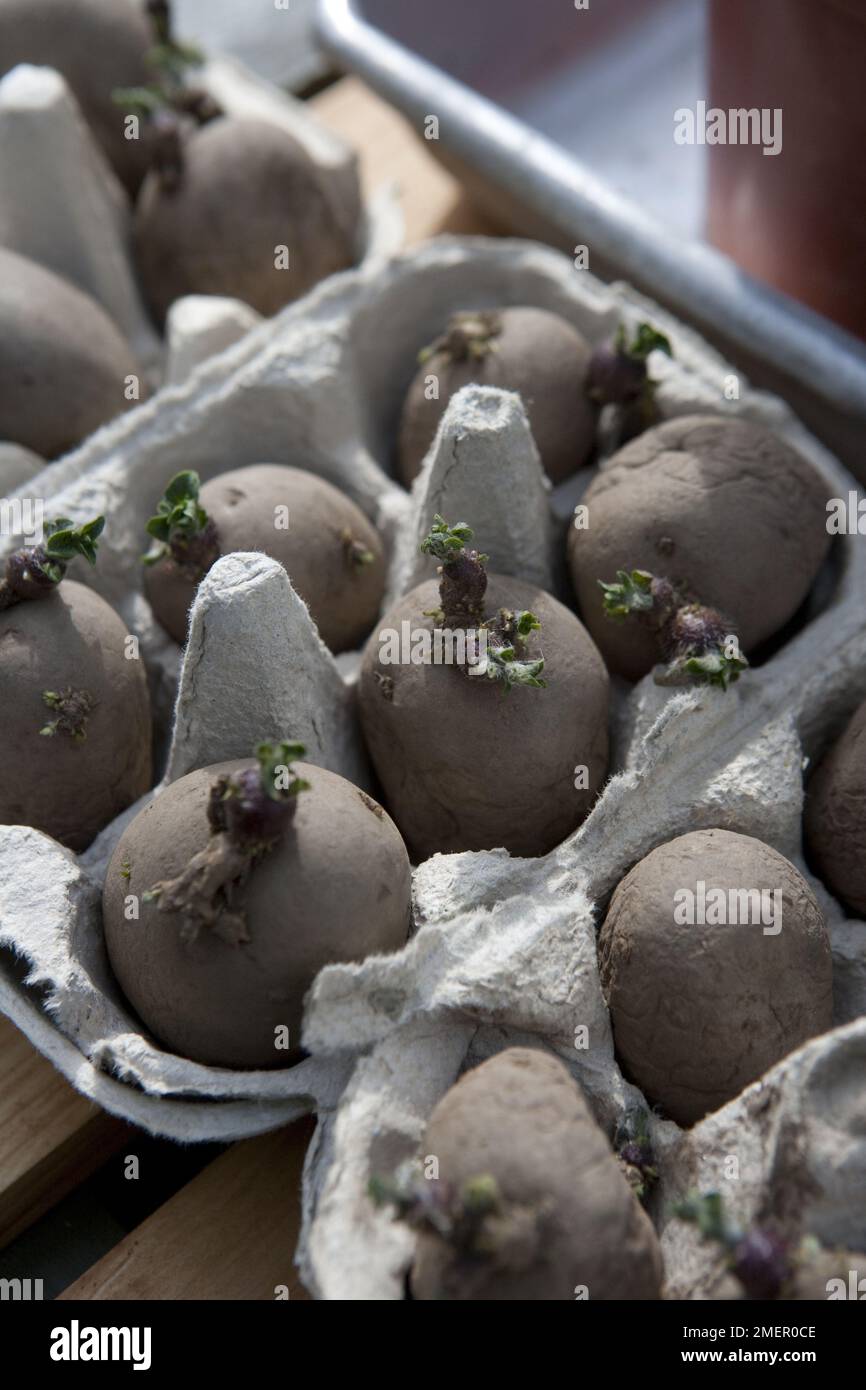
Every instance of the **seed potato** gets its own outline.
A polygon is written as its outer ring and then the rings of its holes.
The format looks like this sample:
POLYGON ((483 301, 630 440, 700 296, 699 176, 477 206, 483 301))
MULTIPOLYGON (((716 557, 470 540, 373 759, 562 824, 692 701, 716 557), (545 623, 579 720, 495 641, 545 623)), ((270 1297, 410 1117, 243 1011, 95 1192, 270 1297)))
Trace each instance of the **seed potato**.
POLYGON ((102 828, 149 788, 151 780, 151 735, 149 697, 142 661, 125 659, 126 627, 114 610, 88 587, 67 579, 48 597, 19 604, 0 613, 0 751, 5 774, 0 781, 0 823, 35 826, 77 853, 85 849, 102 828), (48 735, 39 732, 50 725, 55 714, 45 700, 45 693, 67 690, 86 692, 92 702, 80 740, 60 730, 48 735))
POLYGON ((149 173, 142 186, 135 212, 134 247, 141 283, 155 320, 161 325, 172 302, 184 294, 208 294, 239 298, 267 317, 304 294, 323 278, 354 264, 353 241, 360 209, 338 207, 322 174, 302 146, 275 123, 252 118, 226 117, 211 121, 190 135, 183 145, 183 162, 178 187, 165 188, 156 170, 149 173), (275 259, 279 246, 288 248, 289 266, 281 269, 275 259))
POLYGON ((439 607, 440 590, 436 580, 424 582, 399 601, 383 618, 366 645, 359 680, 359 704, 364 735, 389 808, 417 861, 436 853, 504 847, 515 855, 542 855, 566 838, 586 815, 603 782, 607 766, 609 681, 599 654, 579 620, 558 601, 536 587, 509 577, 490 574, 486 609, 530 610, 541 622, 541 631, 530 635, 528 656, 544 653, 546 689, 513 688, 507 695, 500 685, 446 664, 385 664, 381 659, 379 633, 409 624, 412 633, 431 632, 439 623, 427 614, 439 607), (587 787, 575 787, 575 768, 587 767, 587 787))
POLYGON ((134 404, 125 397, 125 376, 137 375, 143 396, 144 378, 129 345, 96 301, 44 267, 0 247, 0 437, 30 449, 51 462, 102 425, 134 404))
POLYGON ((671 419, 630 441, 609 460, 587 491, 588 527, 569 531, 568 562, 582 617, 611 671, 635 681, 648 672, 657 658, 652 635, 635 627, 612 624, 605 616, 600 582, 613 582, 618 571, 646 570, 685 584, 708 606, 729 615, 745 654, 777 632, 794 614, 809 592, 831 541, 826 529, 826 486, 817 471, 781 438, 747 421, 695 415, 671 419))
POLYGON ((654 849, 629 872, 615 890, 598 939, 602 987, 611 1013, 616 1051, 626 1075, 673 1120, 687 1127, 727 1102, 791 1051, 832 1025, 832 972, 828 932, 814 895, 796 868, 766 843, 720 828, 684 834, 654 849), (781 931, 766 935, 762 925, 746 921, 724 924, 682 924, 675 919, 676 895, 685 889, 697 895, 699 881, 722 890, 778 890, 781 894, 781 931))
POLYGON ((407 394, 401 418, 398 449, 400 478, 410 487, 433 440, 438 424, 452 396, 464 386, 474 383, 513 391, 521 395, 544 469, 555 484, 584 466, 595 444, 595 411, 584 387, 591 352, 584 337, 560 316, 530 306, 455 315, 448 331, 420 365, 407 394), (428 399, 427 381, 431 374, 438 378, 438 399, 428 399))
POLYGON ((211 789, 218 778, 257 766, 251 759, 208 766, 178 779, 142 810, 121 836, 107 871, 103 898, 103 923, 110 962, 123 992, 147 1028, 166 1049, 204 1064, 238 1068, 274 1068, 298 1061, 303 998, 318 970, 326 964, 398 949, 406 940, 410 910, 410 869, 405 849, 393 822, 371 798, 340 776, 315 766, 298 763, 295 770, 310 786, 298 795, 296 815, 280 840, 254 862, 242 893, 248 941, 227 941, 216 926, 202 927, 190 938, 180 911, 165 911, 144 896, 157 884, 180 874, 212 839, 207 810, 211 789), (275 1048, 275 1028, 289 1027, 290 1051, 275 1048), (130 894, 140 902, 139 920, 128 920, 124 909, 130 894))
MULTIPOLYGON (((382 602, 385 580, 385 555, 378 533, 354 502, 327 481, 302 469, 260 463, 221 474, 200 488, 200 503, 216 527, 220 554, 260 550, 285 566, 295 588, 308 605, 323 641, 335 652, 357 648, 372 627, 382 602), (288 509, 288 526, 277 526, 277 508, 288 509)), ((176 641, 185 643, 189 609, 198 586, 170 556, 145 569, 145 592, 159 621, 176 641)))
POLYGON ((624 1177, 580 1090, 561 1061, 548 1054, 526 1048, 510 1048, 465 1074, 437 1105, 429 1119, 421 1151, 439 1159, 439 1181, 457 1194, 480 1175, 493 1177, 501 1200, 501 1212, 481 1230, 486 1253, 467 1258, 452 1243, 429 1231, 420 1233, 411 1280, 412 1295, 419 1300, 573 1300, 583 1287, 591 1300, 659 1299, 663 1266, 655 1232, 624 1177))

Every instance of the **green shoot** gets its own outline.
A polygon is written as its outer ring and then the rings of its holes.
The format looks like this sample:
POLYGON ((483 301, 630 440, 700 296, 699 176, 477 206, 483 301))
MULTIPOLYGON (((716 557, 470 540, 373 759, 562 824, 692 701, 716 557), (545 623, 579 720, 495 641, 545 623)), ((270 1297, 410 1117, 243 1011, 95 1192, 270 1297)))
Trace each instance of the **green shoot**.
MULTIPOLYGON (((448 563, 472 540, 474 533, 467 523, 459 522, 451 527, 438 513, 434 518, 434 522, 429 533, 421 543, 420 549, 421 553, 430 555, 444 563, 448 563)), ((482 563, 487 557, 478 557, 482 563)))
POLYGON ((153 564, 163 557, 172 543, 185 543, 205 530, 209 519, 207 513, 199 503, 200 483, 199 475, 194 470, 187 470, 179 473, 172 479, 157 506, 156 514, 147 521, 145 530, 159 543, 144 558, 144 563, 153 564))
POLYGON ((618 570, 615 584, 598 581, 604 595, 603 604, 606 615, 618 622, 633 614, 652 611, 654 601, 651 590, 652 574, 638 569, 630 571, 618 570))
POLYGON ((310 783, 304 779, 295 777, 286 788, 278 787, 278 781, 283 769, 289 768, 294 760, 303 758, 306 752, 306 746, 300 743, 283 741, 278 743, 260 743, 256 749, 256 756, 259 763, 262 788, 271 800, 282 801, 310 788, 310 783))

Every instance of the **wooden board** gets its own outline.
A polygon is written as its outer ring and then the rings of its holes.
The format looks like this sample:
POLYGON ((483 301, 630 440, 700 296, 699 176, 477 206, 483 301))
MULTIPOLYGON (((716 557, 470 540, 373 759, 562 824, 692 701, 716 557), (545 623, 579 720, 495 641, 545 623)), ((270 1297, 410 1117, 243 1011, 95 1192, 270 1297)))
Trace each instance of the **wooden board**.
POLYGON ((59 1296, 64 1300, 274 1300, 277 1286, 287 1285, 290 1299, 307 1299, 292 1262, 300 1225, 299 1189, 304 1156, 313 1128, 313 1120, 303 1120, 273 1133, 237 1143, 204 1170, 59 1296))
POLYGON ((379 98, 357 78, 346 77, 312 98, 308 104, 319 120, 358 151, 364 195, 368 198, 386 183, 396 180, 400 187, 402 207, 406 223, 406 241, 409 246, 441 232, 495 235, 500 229, 466 198, 458 181, 439 164, 405 118, 379 98))
POLYGON ((129 1128, 79 1095, 56 1070, 5 1017, 0 1017, 0 1247, 5 1245, 100 1166, 122 1144, 129 1128))

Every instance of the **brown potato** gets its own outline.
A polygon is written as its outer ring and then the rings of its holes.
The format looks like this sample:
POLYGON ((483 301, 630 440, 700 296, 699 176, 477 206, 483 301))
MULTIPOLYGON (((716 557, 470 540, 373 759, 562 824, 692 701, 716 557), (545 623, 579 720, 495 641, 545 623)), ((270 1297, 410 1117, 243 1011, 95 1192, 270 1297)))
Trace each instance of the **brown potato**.
POLYGON ((201 929, 193 940, 185 939, 179 913, 163 911, 143 897, 154 885, 180 873, 211 839, 206 807, 211 786, 220 775, 256 765, 251 759, 201 768, 170 785, 136 817, 120 839, 108 869, 103 896, 103 919, 108 955, 121 988, 147 1028, 166 1049, 208 1065, 243 1068, 275 1068, 298 1060, 304 994, 323 965, 398 949, 406 939, 410 917, 410 869, 405 849, 393 822, 371 798, 343 778, 316 766, 296 762, 293 770, 312 785, 299 794, 295 817, 278 843, 255 862, 242 893, 249 940, 232 944, 212 929, 201 929), (138 896, 140 919, 127 921, 124 910, 128 895, 138 896), (275 1028, 288 1027, 291 1051, 275 1048, 275 1028))
POLYGON ((126 627, 112 608, 90 589, 66 578, 49 597, 20 603, 0 613, 0 707, 3 711, 0 744, 4 774, 0 782, 0 823, 31 825, 76 851, 84 850, 103 827, 148 789, 151 777, 151 733, 149 699, 143 662, 125 657, 126 627), (60 730, 49 737, 40 733, 56 717, 43 698, 45 692, 86 691, 93 703, 80 741, 60 730))
MULTIPOLYGON (((719 828, 682 835, 654 849, 628 873, 615 890, 598 940, 601 981, 611 1013, 617 1055, 626 1074, 679 1125, 690 1125, 729 1101, 791 1051, 832 1025, 831 961, 829 939, 820 909, 805 880, 791 863, 762 841, 719 828), (778 892, 781 926, 744 920, 722 924, 676 921, 675 912, 685 915, 685 892, 693 893, 697 917, 701 882, 709 890, 737 891, 778 892)), ((747 917, 746 906, 725 907, 728 916, 747 917)))
POLYGON ((0 247, 0 438, 25 446, 50 461, 70 449, 103 424, 136 403, 125 398, 125 376, 136 375, 144 395, 144 377, 129 345, 96 301, 44 267, 0 247))
POLYGON ((239 298, 266 316, 304 294, 326 276, 353 265, 357 208, 338 208, 325 178, 301 145, 276 124, 254 118, 224 117, 209 122, 183 142, 183 171, 178 188, 164 189, 156 172, 150 172, 142 187, 135 213, 134 248, 142 286, 156 321, 161 324, 172 302, 184 294, 212 294, 239 298), (275 262, 279 246, 288 247, 289 267, 282 270, 275 262))
POLYGON ((807 849, 816 870, 829 890, 859 916, 866 915, 866 701, 855 712, 839 739, 822 760, 807 785, 804 822, 807 849))
MULTIPOLYGON (((270 464, 259 464, 223 473, 201 487, 200 503, 217 528, 221 555, 237 551, 262 551, 284 565, 297 592, 308 605, 323 641, 335 652, 353 649, 363 641, 377 617, 384 593, 385 555, 378 533, 354 502, 326 481, 302 469, 270 464), (356 541, 372 560, 355 564, 350 547, 356 541), (288 508, 289 528, 277 529, 275 508, 288 508)), ((160 622, 177 642, 185 643, 189 608, 198 587, 169 557, 145 569, 145 592, 160 622)))
POLYGON ((419 471, 450 398, 463 387, 473 383, 514 391, 521 396, 544 469, 555 484, 585 465, 595 444, 595 412, 584 388, 590 353, 589 345, 578 331, 558 315, 532 307, 511 307, 470 316, 475 320, 490 320, 496 330, 484 355, 461 358, 444 348, 438 349, 419 366, 404 403, 399 436, 399 474, 408 487, 419 471), (426 399, 426 381, 431 374, 439 377, 439 399, 426 399))
POLYGON ((750 422, 711 416, 688 416, 671 419, 634 439, 611 458, 587 491, 588 527, 569 531, 568 561, 581 615, 611 671, 636 681, 659 659, 652 636, 638 625, 614 623, 604 615, 599 581, 614 582, 618 570, 642 569, 688 586, 703 603, 727 615, 746 655, 780 629, 805 599, 831 543, 826 527, 826 486, 817 471, 783 440, 750 422))
POLYGON ((501 608, 532 611, 541 622, 541 632, 530 634, 529 656, 544 654, 546 689, 513 688, 507 695, 500 684, 442 664, 386 664, 380 660, 380 633, 408 624, 412 633, 431 632, 437 623, 424 613, 439 608, 440 590, 434 579, 411 590, 381 621, 365 648, 359 683, 359 703, 364 734, 387 804, 418 861, 436 853, 504 847, 515 855, 541 855, 562 841, 585 817, 600 788, 607 768, 609 683, 602 660, 582 625, 571 612, 543 591, 512 578, 490 574, 486 600, 488 614, 501 608), (574 782, 577 766, 588 768, 588 786, 578 789, 574 782))
POLYGON ((438 1181, 457 1194, 479 1176, 494 1179, 502 1210, 486 1220, 481 1234, 488 1253, 466 1259, 450 1242, 431 1232, 420 1233, 410 1285, 415 1299, 563 1301, 588 1296, 590 1300, 658 1299, 661 1291, 662 1260, 655 1232, 624 1177, 580 1090, 561 1061, 547 1053, 527 1048, 509 1048, 464 1075, 436 1106, 428 1123, 421 1152, 439 1159, 438 1181))
POLYGON ((124 138, 124 111, 111 99, 114 89, 147 85, 152 75, 144 60, 151 43, 150 27, 141 7, 132 0, 35 0, 0 0, 0 74, 24 62, 54 68, 64 76, 107 159, 129 192, 134 194, 144 175, 147 157, 143 141, 124 138))

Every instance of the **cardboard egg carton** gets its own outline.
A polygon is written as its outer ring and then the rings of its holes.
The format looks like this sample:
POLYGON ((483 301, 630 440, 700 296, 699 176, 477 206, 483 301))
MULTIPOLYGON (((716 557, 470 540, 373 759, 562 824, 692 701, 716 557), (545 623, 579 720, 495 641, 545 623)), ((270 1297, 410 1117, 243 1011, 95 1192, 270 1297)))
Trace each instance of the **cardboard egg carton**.
MULTIPOLYGON (((550 1048, 567 1062, 608 1133, 639 1093, 621 1076, 599 981, 595 942, 599 913, 626 870, 655 846, 691 829, 719 826, 763 839, 808 873, 801 856, 802 773, 866 690, 866 552, 857 537, 839 537, 803 625, 774 656, 726 692, 614 683, 611 777, 583 826, 544 858, 514 860, 504 850, 432 857, 413 871, 414 934, 400 953, 322 970, 307 997, 303 1041, 311 1056, 288 1071, 249 1073, 205 1067, 162 1052, 142 1033, 111 980, 101 940, 99 894, 107 860, 133 806, 78 859, 33 829, 0 827, 0 939, 30 966, 0 974, 0 1005, 80 1090, 150 1131, 186 1140, 227 1139, 266 1130, 312 1108, 320 1121, 306 1161, 299 1263, 307 1286, 320 1298, 402 1298, 413 1236, 368 1199, 368 1179, 415 1151, 432 1107, 465 1067, 514 1042, 550 1048), (576 1029, 586 1027, 591 1046, 575 1048, 576 1029)), ((170 694, 175 666, 140 590, 143 522, 177 469, 196 467, 205 479, 248 462, 285 462, 309 468, 346 491, 381 529, 391 556, 387 603, 431 569, 416 547, 434 512, 471 523, 493 570, 558 588, 565 529, 593 469, 549 491, 520 399, 492 388, 467 387, 451 402, 410 496, 390 473, 399 408, 421 349, 456 309, 527 303, 559 313, 595 343, 647 317, 670 336, 676 356, 652 361, 661 413, 727 412, 764 424, 789 440, 823 474, 829 499, 857 489, 853 479, 780 401, 739 381, 739 399, 723 398, 734 369, 685 327, 623 285, 605 286, 552 250, 526 242, 443 238, 404 255, 333 278, 45 471, 40 480, 55 509, 78 519, 104 511, 109 517, 98 568, 82 576, 122 612, 170 694)), ((802 1181, 802 1227, 826 1241, 866 1245, 866 933, 811 879, 832 930, 836 1027, 793 1053, 735 1100, 688 1131, 653 1118, 663 1180, 654 1211, 665 1250, 672 1296, 710 1297, 720 1270, 692 1227, 668 1219, 669 1199, 701 1181, 723 1189, 733 1216, 748 1221, 796 1161, 802 1181), (742 1181, 725 1183, 721 1160, 732 1151, 742 1155, 742 1181)), ((199 589, 180 673, 166 779, 222 759, 247 756, 259 736, 291 736, 307 743, 309 760, 370 785, 354 707, 353 658, 332 658, 281 567, 259 554, 220 559, 199 589)))

